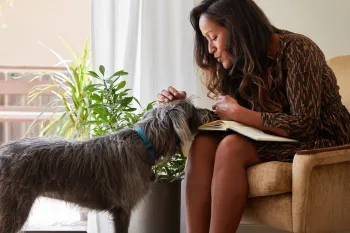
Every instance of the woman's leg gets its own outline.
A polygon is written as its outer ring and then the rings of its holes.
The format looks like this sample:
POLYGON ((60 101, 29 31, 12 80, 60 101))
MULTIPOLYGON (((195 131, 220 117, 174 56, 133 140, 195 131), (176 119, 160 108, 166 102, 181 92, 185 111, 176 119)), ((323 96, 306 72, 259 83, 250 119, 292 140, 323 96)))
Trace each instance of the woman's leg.
POLYGON ((186 213, 187 233, 209 233, 210 216, 211 194, 211 185, 213 173, 214 161, 216 151, 220 141, 219 137, 216 137, 212 135, 202 134, 196 137, 193 141, 187 163, 186 172, 186 189, 185 193, 186 197, 186 213))
POLYGON ((216 152, 215 161, 212 184, 212 201, 211 210, 210 233, 231 233, 236 232, 241 219, 248 195, 248 185, 246 173, 246 168, 250 166, 261 162, 257 155, 254 145, 245 138, 238 135, 229 135, 222 140, 219 145, 216 152))

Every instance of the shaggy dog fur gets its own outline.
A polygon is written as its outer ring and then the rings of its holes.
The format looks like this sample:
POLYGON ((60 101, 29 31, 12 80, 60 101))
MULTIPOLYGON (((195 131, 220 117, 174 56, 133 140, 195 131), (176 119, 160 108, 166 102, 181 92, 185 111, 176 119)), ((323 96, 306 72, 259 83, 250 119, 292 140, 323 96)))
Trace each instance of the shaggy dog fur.
MULTIPOLYGON (((153 177, 152 168, 152 161, 144 143, 138 134, 132 129, 124 129, 117 133, 83 141, 52 138, 27 138, 5 144, 0 147, 0 233, 15 233, 20 230, 26 221, 36 198, 42 195, 59 199, 73 203, 79 206, 99 211, 107 211, 112 215, 116 233, 128 233, 130 217, 131 212, 149 190, 153 177)), ((189 99, 160 105, 145 114, 143 118, 136 126, 141 128, 154 146, 156 161, 161 156, 173 154, 179 145, 189 140, 197 131, 198 126, 209 121, 216 119, 215 115, 208 110, 196 108, 189 99)))

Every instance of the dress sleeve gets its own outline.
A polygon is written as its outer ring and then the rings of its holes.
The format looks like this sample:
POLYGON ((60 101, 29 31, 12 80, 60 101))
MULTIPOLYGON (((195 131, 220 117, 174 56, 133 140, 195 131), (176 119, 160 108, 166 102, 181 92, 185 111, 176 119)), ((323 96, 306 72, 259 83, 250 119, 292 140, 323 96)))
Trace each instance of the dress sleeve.
POLYGON ((290 108, 288 113, 273 113, 263 112, 261 115, 261 121, 263 126, 283 129, 287 132, 289 137, 301 140, 306 140, 313 136, 319 124, 321 104, 322 82, 322 77, 325 60, 323 53, 311 39, 298 38, 290 44, 286 50, 284 60, 286 71, 286 93, 290 108))

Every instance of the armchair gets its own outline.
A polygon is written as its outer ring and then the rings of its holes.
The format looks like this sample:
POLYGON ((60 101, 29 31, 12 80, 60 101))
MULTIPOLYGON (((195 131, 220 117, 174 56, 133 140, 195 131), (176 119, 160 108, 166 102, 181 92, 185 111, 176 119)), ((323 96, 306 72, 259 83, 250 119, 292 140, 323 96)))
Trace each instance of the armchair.
MULTIPOLYGON (((250 222, 251 221, 274 228, 291 232, 306 233, 336 232, 339 231, 350 230, 350 145, 344 146, 311 150, 300 151, 296 153, 293 163, 279 162, 276 161, 255 165, 248 169, 249 193, 249 199, 244 214, 243 219, 250 222)), ((337 78, 343 102, 350 111, 350 55, 346 56, 340 56, 329 60, 328 63, 335 73, 337 78)))

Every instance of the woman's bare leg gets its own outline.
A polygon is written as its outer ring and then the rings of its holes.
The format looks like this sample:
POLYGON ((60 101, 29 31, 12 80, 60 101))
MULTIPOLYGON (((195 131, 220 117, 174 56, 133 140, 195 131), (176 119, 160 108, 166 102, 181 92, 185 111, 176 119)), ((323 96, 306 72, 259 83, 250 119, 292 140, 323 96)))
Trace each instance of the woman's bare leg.
POLYGON ((191 147, 187 163, 186 172, 186 189, 185 193, 186 199, 186 213, 187 233, 209 233, 210 216, 211 194, 211 186, 213 171, 215 154, 221 139, 204 134, 203 134, 197 136, 194 140, 191 147))
POLYGON ((212 201, 211 210, 210 233, 235 233, 239 225, 248 196, 248 185, 246 173, 246 168, 250 166, 261 162, 257 155, 255 148, 246 138, 238 135, 229 135, 222 140, 219 145, 216 152, 214 170, 212 184, 212 201))

